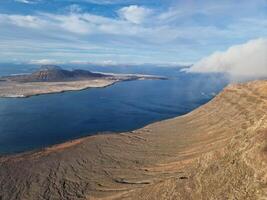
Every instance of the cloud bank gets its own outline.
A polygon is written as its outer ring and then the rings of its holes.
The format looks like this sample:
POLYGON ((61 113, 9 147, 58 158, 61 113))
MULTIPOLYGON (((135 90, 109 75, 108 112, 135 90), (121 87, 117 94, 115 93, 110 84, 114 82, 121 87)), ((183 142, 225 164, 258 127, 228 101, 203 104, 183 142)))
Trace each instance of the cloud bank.
POLYGON ((225 49, 240 41, 245 41, 255 38, 267 38, 267 25, 266 0, 245 1, 241 4, 234 1, 215 1, 205 0, 201 1, 175 0, 123 0, 67 0, 63 1, 47 0, 6 0, 5 3, 0 3, 0 62, 12 62, 16 60, 27 62, 31 60, 39 60, 44 58, 64 62, 75 60, 95 62, 101 62, 105 60, 111 60, 120 63, 193 63, 215 51, 225 49), (237 13, 236 10, 243 10, 237 13))
POLYGON ((260 39, 251 40, 244 44, 238 45, 233 46, 224 52, 216 52, 209 56, 204 58, 195 64, 190 68, 186 69, 187 72, 193 72, 208 73, 206 72, 224 73, 229 74, 231 78, 236 79, 241 79, 261 77, 267 77, 267 38, 258 38, 260 39))

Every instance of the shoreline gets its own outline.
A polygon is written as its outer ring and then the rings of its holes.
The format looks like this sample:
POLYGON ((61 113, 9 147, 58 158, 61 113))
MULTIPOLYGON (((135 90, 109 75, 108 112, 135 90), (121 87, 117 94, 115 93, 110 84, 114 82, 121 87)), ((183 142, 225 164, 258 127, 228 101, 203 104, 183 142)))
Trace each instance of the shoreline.
POLYGON ((0 195, 5 199, 12 199, 15 190, 20 199, 52 198, 57 199, 134 199, 138 200, 147 199, 209 199, 211 193, 215 199, 263 199, 266 195, 264 187, 267 181, 262 175, 267 173, 266 147, 267 121, 266 111, 267 105, 267 80, 242 84, 229 85, 212 100, 185 115, 153 123, 136 130, 116 134, 111 133, 89 136, 50 146, 41 150, 12 155, 0 158, 0 195))
POLYGON ((113 85, 124 81, 115 81, 115 82, 108 84, 104 86, 94 87, 90 87, 92 86, 85 87, 81 89, 64 90, 55 92, 40 93, 36 94, 26 95, 19 95, 15 96, 17 95, 11 96, 1 96, 1 95, 0 93, 0 98, 7 99, 11 99, 15 98, 20 99, 28 98, 37 96, 48 95, 64 93, 70 92, 81 91, 91 89, 97 89, 106 88, 113 85))
MULTIPOLYGON (((62 142, 60 142, 46 146, 30 150, 23 151, 19 152, 15 152, 4 154, 0 154, 0 160, 3 158, 17 156, 21 156, 31 154, 39 153, 47 150, 48 149, 55 148, 62 145, 75 142, 78 140, 81 141, 89 139, 92 137, 96 137, 100 135, 115 135, 117 136, 123 134, 132 134, 139 130, 146 129, 146 127, 151 126, 155 124, 162 123, 177 119, 178 118, 182 118, 192 113, 197 111, 211 102, 219 95, 229 89, 232 88, 238 87, 244 83, 238 84, 232 84, 230 83, 217 95, 204 104, 187 113, 170 118, 165 119, 153 122, 139 128, 127 131, 120 132, 108 131, 101 132, 97 132, 91 135, 87 135, 79 137, 79 136, 75 137, 72 139, 68 139, 62 142)), ((90 88, 90 87, 78 90, 72 90, 59 92, 51 93, 38 94, 30 96, 20 97, 0 97, 1 98, 11 98, 9 99, 16 98, 28 98, 36 96, 45 95, 46 95, 69 92, 81 91, 91 89, 105 88, 121 82, 132 81, 137 81, 135 80, 120 80, 122 81, 117 81, 105 86, 99 87, 90 88)), ((255 81, 251 81, 248 83, 255 84, 260 81, 257 80, 255 81)), ((267 80, 263 80, 263 81, 267 81, 267 80)))
POLYGON ((28 98, 34 96, 61 93, 75 91, 80 91, 93 88, 105 88, 113 85, 117 83, 127 81, 150 80, 166 80, 169 78, 159 76, 147 75, 123 75, 125 74, 119 75, 110 78, 103 78, 88 80, 67 81, 61 82, 32 82, 22 83, 7 81, 0 85, 0 98, 28 98), (14 92, 10 92, 11 89, 14 92))

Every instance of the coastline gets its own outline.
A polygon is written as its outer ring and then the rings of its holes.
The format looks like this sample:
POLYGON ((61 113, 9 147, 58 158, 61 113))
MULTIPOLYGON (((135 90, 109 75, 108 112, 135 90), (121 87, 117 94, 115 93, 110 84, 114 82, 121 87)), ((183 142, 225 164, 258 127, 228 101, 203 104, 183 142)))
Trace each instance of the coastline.
POLYGON ((260 186, 266 184, 266 180, 262 178, 262 173, 266 172, 266 155, 264 151, 266 143, 262 138, 266 138, 267 122, 266 114, 267 80, 228 86, 210 102, 183 116, 154 123, 130 132, 115 134, 107 134, 90 136, 51 146, 42 150, 3 157, 0 157, 0 180, 2 188, 0 192, 4 198, 12 196, 12 191, 20 192, 21 197, 28 199, 36 199, 37 196, 45 198, 45 190, 50 189, 49 197, 65 199, 102 199, 107 198, 112 199, 163 199, 167 196, 174 199, 207 199, 212 193, 214 198, 224 199, 235 197, 239 199, 258 199, 264 196, 264 189, 260 186), (13 188, 12 185, 24 185, 30 181, 32 187, 26 187, 26 192, 20 187, 13 188), (64 187, 68 187, 68 193, 64 193, 64 187), (63 196, 58 196, 58 190, 63 196), (201 191, 198 189, 201 184, 201 191), (12 179, 8 179, 11 175, 12 179))
POLYGON ((115 81, 110 83, 109 83, 105 85, 97 86, 91 87, 93 86, 85 86, 82 88, 78 88, 74 89, 76 88, 70 89, 64 89, 52 92, 46 91, 45 91, 42 93, 31 94, 25 95, 1 95, 1 92, 0 94, 0 98, 29 98, 35 96, 46 95, 53 94, 64 93, 68 92, 81 91, 89 89, 98 88, 105 88, 113 85, 122 81, 115 81))
POLYGON ((72 91, 79 91, 91 88, 103 88, 108 87, 119 82, 125 81, 148 80, 165 80, 168 78, 159 76, 145 75, 128 75, 121 74, 123 75, 115 75, 111 78, 104 78, 84 80, 71 81, 57 82, 37 82, 21 83, 8 81, 0 84, 0 98, 27 98, 40 95, 60 93, 72 91))

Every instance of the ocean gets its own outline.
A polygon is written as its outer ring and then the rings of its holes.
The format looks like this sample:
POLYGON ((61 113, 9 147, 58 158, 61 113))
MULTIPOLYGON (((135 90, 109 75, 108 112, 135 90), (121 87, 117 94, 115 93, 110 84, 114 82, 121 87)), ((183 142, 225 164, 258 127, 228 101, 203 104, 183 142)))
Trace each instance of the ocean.
MULTIPOLYGON (((183 115, 204 104, 211 100, 228 82, 222 75, 196 74, 190 74, 180 71, 180 68, 175 67, 133 66, 115 66, 111 67, 89 66, 82 65, 74 67, 96 71, 119 73, 139 73, 166 76, 169 80, 145 80, 121 82, 105 88, 89 89, 78 91, 54 94, 50 94, 18 99, 14 98, 0 98, 0 155, 10 154, 38 149, 70 140, 90 135, 129 131, 140 128, 150 123, 183 115)), ((39 66, 28 65, 0 64, 0 76, 7 75, 25 73, 29 73, 37 69, 39 66)), ((73 67, 66 65, 63 67, 69 69, 73 67)))

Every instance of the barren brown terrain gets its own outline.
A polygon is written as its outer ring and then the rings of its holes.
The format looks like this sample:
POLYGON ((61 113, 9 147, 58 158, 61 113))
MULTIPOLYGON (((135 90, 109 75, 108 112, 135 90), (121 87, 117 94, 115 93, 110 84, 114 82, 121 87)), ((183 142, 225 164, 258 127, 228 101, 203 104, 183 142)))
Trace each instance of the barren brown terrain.
POLYGON ((55 93, 59 93, 69 91, 74 91, 81 90, 89 88, 97 88, 106 87, 121 81, 141 80, 150 79, 167 79, 163 77, 149 75, 133 74, 113 74, 95 73, 85 70, 76 70, 70 71, 62 69, 57 66, 50 65, 46 66, 43 66, 37 71, 31 74, 0 77, 0 97, 19 98, 28 97, 36 95, 55 93))
POLYGON ((263 80, 240 84, 231 85, 227 87, 217 96, 207 104, 186 115, 172 119, 155 123, 129 133, 97 135, 54 146, 38 151, 0 158, 0 200, 30 200, 61 199, 66 200, 131 199, 136 200, 140 199, 153 200, 179 199, 184 200, 224 200, 233 199, 242 200, 267 199, 267 81, 263 80))
POLYGON ((38 82, 22 83, 10 81, 6 82, 0 82, 0 97, 18 98, 34 96, 35 95, 47 94, 52 93, 57 93, 69 91, 73 91, 82 90, 88 88, 97 88, 106 87, 115 83, 119 81, 119 80, 106 79, 100 78, 102 79, 86 80, 62 82, 38 82))

